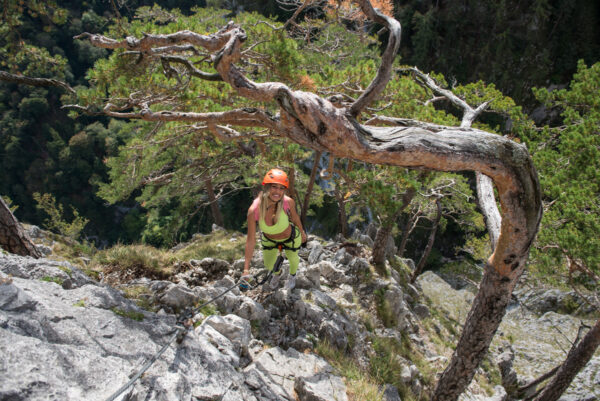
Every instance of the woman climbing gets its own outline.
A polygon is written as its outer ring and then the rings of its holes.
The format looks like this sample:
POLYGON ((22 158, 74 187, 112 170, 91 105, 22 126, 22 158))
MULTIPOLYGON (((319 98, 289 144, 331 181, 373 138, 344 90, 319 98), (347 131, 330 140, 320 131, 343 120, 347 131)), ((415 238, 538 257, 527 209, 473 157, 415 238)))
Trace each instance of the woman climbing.
MULTIPOLYGON (((261 238, 263 253, 264 265, 268 271, 272 272, 281 246, 289 262, 289 278, 285 287, 292 290, 295 286, 295 276, 299 263, 298 248, 308 240, 295 207, 294 200, 284 194, 289 185, 289 181, 286 173, 279 169, 271 169, 265 176, 262 183, 263 190, 248 209, 247 220, 248 230, 245 251, 245 260, 243 276, 248 276, 250 263, 253 256, 256 239, 256 228, 257 224, 262 233, 261 238)), ((277 289, 281 275, 281 270, 274 272, 270 284, 272 289, 277 289)))

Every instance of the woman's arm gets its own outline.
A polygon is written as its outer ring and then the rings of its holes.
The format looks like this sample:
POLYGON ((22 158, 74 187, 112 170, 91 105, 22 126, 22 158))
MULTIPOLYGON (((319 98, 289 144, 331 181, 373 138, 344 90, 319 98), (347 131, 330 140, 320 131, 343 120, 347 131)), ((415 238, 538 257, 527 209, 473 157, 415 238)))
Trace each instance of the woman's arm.
POLYGON ((251 262, 253 256, 256 240, 256 232, 255 209, 256 205, 253 204, 248 210, 247 219, 247 225, 248 229, 245 250, 245 259, 243 275, 249 275, 250 262, 251 262))
POLYGON ((293 224, 297 227, 299 228, 301 234, 302 242, 304 244, 307 240, 307 236, 303 228, 301 220, 296 211, 296 207, 295 202, 293 199, 288 197, 287 200, 289 204, 290 208, 290 219, 293 224))

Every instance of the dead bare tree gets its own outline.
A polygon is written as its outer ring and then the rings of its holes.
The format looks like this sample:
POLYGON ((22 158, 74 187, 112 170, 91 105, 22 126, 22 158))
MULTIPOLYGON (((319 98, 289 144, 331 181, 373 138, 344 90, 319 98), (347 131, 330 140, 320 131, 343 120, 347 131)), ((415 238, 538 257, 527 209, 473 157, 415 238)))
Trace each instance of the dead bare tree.
MULTIPOLYGON (((456 400, 472 379, 476 368, 483 358, 503 316, 518 278, 524 270, 530 247, 538 230, 542 212, 540 186, 535 168, 525 147, 506 138, 470 127, 447 127, 408 119, 388 118, 386 127, 361 124, 357 118, 382 92, 393 75, 392 63, 399 49, 401 28, 398 22, 374 9, 367 0, 358 0, 362 12, 372 21, 385 27, 389 33, 387 43, 377 74, 366 90, 347 107, 337 107, 329 101, 312 93, 292 90, 280 82, 253 82, 235 65, 242 57, 241 49, 247 38, 241 26, 231 23, 212 35, 202 35, 188 31, 164 35, 146 34, 142 39, 132 38, 117 40, 99 35, 85 34, 79 35, 97 46, 112 49, 122 48, 139 52, 145 57, 160 57, 160 52, 152 52, 153 48, 163 48, 183 43, 202 47, 213 53, 213 60, 218 76, 241 96, 253 101, 277 103, 280 114, 272 115, 258 108, 206 113, 167 111, 153 111, 146 102, 131 98, 125 110, 107 102, 102 112, 106 116, 154 121, 171 121, 204 122, 212 130, 229 125, 244 127, 262 127, 314 150, 330 152, 334 157, 354 159, 370 163, 444 171, 474 170, 490 177, 496 186, 503 214, 499 237, 494 251, 486 265, 484 276, 451 361, 439 381, 432 400, 456 400)), ((71 108, 87 111, 85 107, 72 104, 71 108)))

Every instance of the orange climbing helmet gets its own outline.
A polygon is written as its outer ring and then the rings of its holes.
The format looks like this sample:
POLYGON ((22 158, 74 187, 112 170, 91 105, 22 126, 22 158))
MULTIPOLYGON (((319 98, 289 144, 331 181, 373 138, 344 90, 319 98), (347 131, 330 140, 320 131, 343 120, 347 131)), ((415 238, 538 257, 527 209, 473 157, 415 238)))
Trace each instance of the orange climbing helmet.
POLYGON ((263 180, 262 185, 271 184, 278 184, 283 185, 287 189, 289 185, 288 175, 283 171, 279 169, 275 168, 268 171, 265 176, 263 180))

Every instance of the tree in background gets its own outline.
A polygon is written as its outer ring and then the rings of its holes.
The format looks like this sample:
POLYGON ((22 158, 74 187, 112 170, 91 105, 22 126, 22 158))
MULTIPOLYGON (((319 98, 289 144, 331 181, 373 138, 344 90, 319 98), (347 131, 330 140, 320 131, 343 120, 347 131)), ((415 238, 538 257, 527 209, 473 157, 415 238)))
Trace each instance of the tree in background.
POLYGON ((22 227, 14 216, 9 204, 0 196, 0 247, 5 250, 12 253, 25 256, 31 256, 35 258, 38 258, 42 256, 22 227))
POLYGON ((432 1, 398 0, 395 4, 395 15, 404 27, 404 38, 401 52, 403 63, 417 66, 424 71, 437 71, 461 84, 482 80, 495 83, 500 90, 531 109, 537 105, 530 89, 536 86, 566 85, 576 70, 576 60, 583 59, 590 64, 600 60, 600 4, 594 0, 562 0, 552 1, 542 0, 524 1, 460 0, 432 1))

